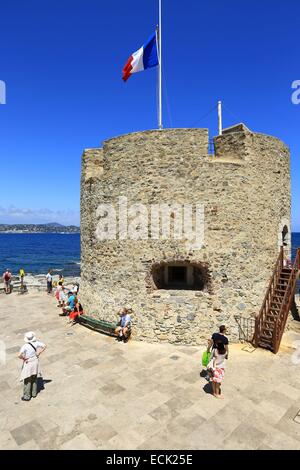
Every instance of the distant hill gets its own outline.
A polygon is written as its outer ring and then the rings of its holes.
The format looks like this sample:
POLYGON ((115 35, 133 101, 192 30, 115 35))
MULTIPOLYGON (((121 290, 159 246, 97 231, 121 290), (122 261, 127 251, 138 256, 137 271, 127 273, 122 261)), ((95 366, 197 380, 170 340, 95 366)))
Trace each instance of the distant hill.
POLYGON ((44 224, 45 226, 54 227, 63 227, 65 226, 59 223, 53 222, 49 222, 51 223, 44 224))
POLYGON ((66 226, 53 222, 55 223, 37 224, 0 224, 0 232, 11 233, 80 233, 80 227, 74 225, 66 226))

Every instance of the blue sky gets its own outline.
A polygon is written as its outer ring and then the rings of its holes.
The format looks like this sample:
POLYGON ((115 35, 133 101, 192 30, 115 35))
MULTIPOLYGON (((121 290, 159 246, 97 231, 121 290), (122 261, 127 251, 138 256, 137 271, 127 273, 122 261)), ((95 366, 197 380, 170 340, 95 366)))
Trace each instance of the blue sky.
MULTIPOLYGON (((156 127, 156 77, 154 69, 134 75, 124 84, 121 79, 121 70, 131 53, 138 49, 153 31, 157 21, 157 0, 113 0, 109 2, 98 0, 12 0, 0 3, 0 80, 5 81, 7 89, 7 103, 0 106, 0 182, 1 186, 0 209, 0 222, 48 222, 79 223, 80 159, 83 148, 100 146, 102 141, 116 135, 156 127)), ((232 0, 198 1, 164 0, 163 36, 164 74, 165 79, 164 120, 165 127, 209 127, 211 136, 217 133, 216 112, 204 117, 220 98, 225 102, 224 126, 232 125, 237 121, 244 121, 252 130, 278 136, 290 146, 292 155, 293 230, 300 231, 300 205, 299 164, 300 142, 299 138, 300 106, 291 104, 292 82, 300 78, 299 44, 300 2, 296 0, 277 2, 270 0, 232 0)))

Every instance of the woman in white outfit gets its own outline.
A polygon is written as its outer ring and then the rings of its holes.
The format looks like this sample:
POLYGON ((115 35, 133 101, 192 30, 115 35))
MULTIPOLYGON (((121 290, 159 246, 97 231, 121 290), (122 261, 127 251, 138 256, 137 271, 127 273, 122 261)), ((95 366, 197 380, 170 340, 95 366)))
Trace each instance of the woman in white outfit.
POLYGON ((24 381, 24 386, 23 395, 21 399, 24 401, 28 401, 32 398, 35 398, 37 395, 37 381, 39 369, 39 357, 42 352, 46 349, 46 345, 41 342, 36 340, 35 333, 31 332, 27 332, 25 335, 24 340, 25 343, 20 350, 18 357, 23 360, 23 364, 21 374, 20 381, 24 381))

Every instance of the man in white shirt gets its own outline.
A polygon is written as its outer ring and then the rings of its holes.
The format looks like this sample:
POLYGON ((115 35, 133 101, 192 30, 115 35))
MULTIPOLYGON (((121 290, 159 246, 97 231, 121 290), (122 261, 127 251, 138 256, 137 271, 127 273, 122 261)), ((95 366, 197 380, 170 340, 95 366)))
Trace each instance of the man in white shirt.
POLYGON ((130 314, 133 310, 129 307, 124 307, 120 312, 120 317, 119 325, 115 330, 115 334, 116 334, 119 341, 123 341, 122 340, 126 343, 131 333, 131 318, 130 314))
POLYGON ((47 286, 47 293, 50 294, 52 293, 52 273, 51 269, 49 269, 47 275, 46 274, 47 286))

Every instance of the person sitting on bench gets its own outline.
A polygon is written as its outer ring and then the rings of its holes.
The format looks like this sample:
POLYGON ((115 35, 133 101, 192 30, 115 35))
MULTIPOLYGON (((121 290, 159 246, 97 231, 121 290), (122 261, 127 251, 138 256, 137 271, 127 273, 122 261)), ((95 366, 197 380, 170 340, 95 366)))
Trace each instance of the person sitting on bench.
POLYGON ((69 314, 70 313, 74 311, 75 303, 76 303, 76 299, 74 295, 70 290, 68 293, 67 305, 63 307, 63 315, 69 314))
POLYGON ((83 313, 83 308, 81 304, 79 299, 76 298, 75 301, 74 311, 69 314, 69 323, 75 324, 78 320, 79 315, 82 315, 83 313))
POLYGON ((119 341, 122 341, 127 342, 131 332, 131 317, 129 313, 131 313, 132 311, 133 310, 129 307, 124 307, 120 312, 120 319, 119 324, 116 329, 115 333, 117 336, 119 341))

